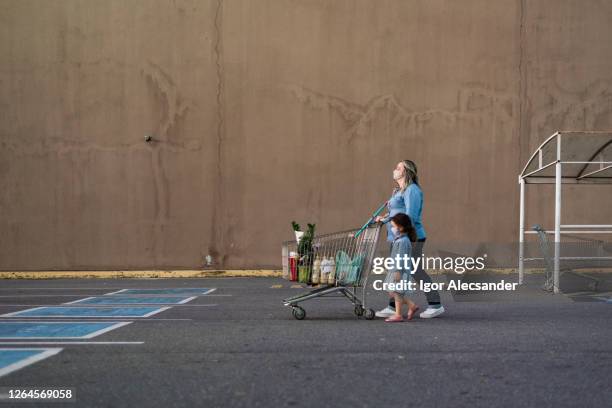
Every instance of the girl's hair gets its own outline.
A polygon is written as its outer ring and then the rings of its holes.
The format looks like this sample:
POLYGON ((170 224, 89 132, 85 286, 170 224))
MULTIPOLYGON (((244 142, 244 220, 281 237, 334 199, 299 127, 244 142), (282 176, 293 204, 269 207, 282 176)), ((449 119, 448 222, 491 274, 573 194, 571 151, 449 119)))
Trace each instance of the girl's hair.
POLYGON ((413 225, 410 217, 406 214, 402 213, 395 214, 391 219, 401 230, 400 232, 406 233, 412 243, 417 241, 417 236, 416 231, 413 225))

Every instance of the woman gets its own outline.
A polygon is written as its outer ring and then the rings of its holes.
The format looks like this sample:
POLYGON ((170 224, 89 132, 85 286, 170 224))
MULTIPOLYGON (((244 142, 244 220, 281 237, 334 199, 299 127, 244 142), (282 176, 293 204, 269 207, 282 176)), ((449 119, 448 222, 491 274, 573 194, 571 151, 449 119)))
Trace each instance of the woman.
MULTIPOLYGON (((399 213, 407 214, 411 219, 417 235, 417 239, 413 246, 413 256, 418 257, 422 255, 423 247, 426 240, 426 235, 421 218, 423 206, 423 193, 419 185, 416 164, 409 159, 398 163, 393 172, 393 179, 397 185, 387 203, 388 215, 376 217, 376 221, 387 224, 387 241, 392 243, 394 238, 389 221, 395 215, 399 213)), ((420 318, 434 318, 444 313, 444 308, 440 302, 440 296, 438 292, 433 290, 425 293, 429 307, 420 314, 420 318)), ((431 284, 431 278, 423 269, 421 261, 413 274, 413 278, 418 286, 423 281, 431 284)), ((376 316, 386 318, 395 314, 395 300, 391 299, 387 308, 376 312, 376 316)))

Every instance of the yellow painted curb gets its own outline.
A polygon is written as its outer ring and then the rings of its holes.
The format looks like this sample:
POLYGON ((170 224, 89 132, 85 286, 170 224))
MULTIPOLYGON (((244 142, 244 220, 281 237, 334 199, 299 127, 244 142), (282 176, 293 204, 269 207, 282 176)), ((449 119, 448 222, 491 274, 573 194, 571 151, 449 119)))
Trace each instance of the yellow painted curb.
MULTIPOLYGON (((48 279, 103 278, 111 279, 118 278, 201 278, 224 277, 273 277, 278 278, 282 277, 282 270, 258 269, 254 270, 150 270, 110 271, 0 271, 0 279, 48 279)), ((488 274, 497 275, 513 274, 518 273, 516 268, 496 268, 478 271, 478 274, 488 274)), ((581 270, 581 272, 589 273, 612 273, 612 269, 608 268, 596 268, 598 269, 581 270)), ((525 270, 525 274, 540 274, 544 272, 543 269, 531 268, 525 270)), ((445 273, 445 271, 433 270, 428 270, 429 275, 440 275, 445 273)))
POLYGON ((262 269, 260 270, 152 270, 130 271, 0 271, 0 279, 55 279, 78 278, 196 278, 219 277, 281 277, 282 273, 280 270, 266 270, 262 269))

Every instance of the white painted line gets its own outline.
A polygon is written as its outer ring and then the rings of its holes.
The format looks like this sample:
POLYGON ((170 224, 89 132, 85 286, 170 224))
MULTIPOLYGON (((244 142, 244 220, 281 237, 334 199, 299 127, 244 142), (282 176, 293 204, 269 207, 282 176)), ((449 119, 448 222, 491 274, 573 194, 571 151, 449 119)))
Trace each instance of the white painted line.
MULTIPOLYGON (((37 341, 35 342, 0 342, 0 346, 5 345, 45 345, 49 344, 54 345, 139 345, 144 344, 144 341, 94 341, 88 342, 74 341, 70 342, 66 341, 37 341)), ((13 347, 11 350, 15 350, 13 347)))
MULTIPOLYGON (((146 318, 170 309, 172 307, 162 307, 145 314, 137 316, 129 315, 96 316, 88 315, 68 315, 62 316, 58 315, 54 316, 25 316, 28 317, 35 317, 39 319, 44 318, 50 317, 65 318, 87 318, 106 317, 111 319, 116 318, 146 318)), ((42 309, 49 307, 53 307, 62 308, 62 306, 54 305, 48 305, 50 306, 39 307, 28 309, 23 310, 0 315, 0 317, 25 317, 18 314, 32 311, 42 309)), ((90 305, 90 308, 112 309, 116 309, 127 308, 124 306, 120 307, 102 306, 96 305, 94 306, 90 305)), ((127 307, 133 309, 138 307, 127 307)), ((63 307, 68 309, 70 307, 63 307)))
MULTIPOLYGON (((48 348, 46 349, 18 349, 21 350, 45 350, 37 354, 26 358, 4 367, 0 369, 0 377, 42 360, 54 355, 62 351, 62 348, 48 348)), ((17 349, 0 348, 0 350, 15 350, 17 349)), ((24 342, 19 344, 25 344, 24 342)))
MULTIPOLYGON (((184 293, 178 294, 174 293, 148 294, 118 293, 120 294, 111 294, 97 295, 93 297, 106 297, 111 298, 118 297, 135 298, 158 297, 179 298, 187 296, 206 296, 201 293, 184 293)), ((207 296, 234 296, 229 294, 224 294, 218 295, 212 294, 207 296)))
MULTIPOLYGON (((184 304, 198 297, 197 296, 193 296, 183 300, 179 302, 164 302, 160 303, 156 302, 148 303, 144 302, 136 303, 94 303, 83 305, 81 306, 85 306, 116 305, 129 305, 133 306, 148 305, 175 305, 184 304)), ((84 302, 91 299, 95 299, 102 298, 107 295, 97 296, 89 297, 70 302, 63 303, 63 305, 69 305, 84 302)), ((167 297, 162 295, 148 295, 145 297, 140 295, 132 298, 137 299, 154 298, 167 297)), ((121 296, 131 298, 133 297, 125 294, 121 296)), ((111 296, 108 298, 112 299, 117 297, 111 296)), ((177 295, 172 297, 178 297, 177 295)))
MULTIPOLYGON (((35 287, 4 287, 0 288, 0 291, 30 290, 38 290, 42 291, 53 290, 93 290, 104 291, 111 290, 119 292, 130 290, 156 290, 179 289, 200 289, 203 287, 147 287, 149 288, 135 287, 130 288, 122 287, 106 287, 103 285, 96 287, 48 287, 43 286, 35 287)), ((233 289, 233 286, 225 287, 220 288, 233 289)), ((240 286, 237 288, 249 288, 244 286, 240 286)), ((128 280, 135 280, 133 279, 125 279, 128 280)), ((204 286, 209 286, 207 285, 201 285, 204 286)), ((138 282, 141 283, 145 282, 138 282)))
MULTIPOLYGON (((0 317, 7 317, 16 316, 20 313, 24 312, 24 310, 20 311, 18 311, 4 314, 0 315, 0 317)), ((29 311, 42 309, 45 307, 35 307, 37 308, 25 309, 29 311)))
MULTIPOLYGON (((17 322, 21 321, 26 322, 35 322, 41 319, 40 317, 15 316, 13 317, 0 318, 0 322, 17 322), (24 319, 32 319, 30 320, 22 320, 24 319), (17 319, 23 319, 21 320, 15 320, 17 319)), ((91 318, 87 318, 86 322, 119 322, 120 319, 108 317, 95 317, 91 318)), ((153 318, 155 319, 141 320, 141 322, 171 321, 189 321, 194 320, 189 318, 153 318)), ((45 322, 60 322, 56 319, 64 319, 64 317, 56 317, 46 318, 45 316, 45 322)), ((126 319, 121 321, 127 321, 126 319)))
MULTIPOLYGON (((123 291, 131 289, 140 289, 138 288, 133 288, 105 287, 102 285, 97 287, 46 287, 42 286, 36 287, 4 287, 0 288, 0 291, 30 290, 39 290, 43 291, 52 290, 101 290, 99 291, 108 290, 119 290, 123 291)), ((230 289, 246 289, 251 288, 246 286, 220 286, 217 288, 230 289)), ((230 280, 244 279, 242 278, 223 278, 225 279, 230 280)), ((166 288, 147 288, 150 289, 168 289, 166 288)), ((203 278, 208 280, 211 278, 203 278)), ((193 289, 192 287, 187 289, 193 289)))
POLYGON ((74 301, 62 303, 65 305, 68 305, 77 303, 85 301, 90 299, 94 299, 96 297, 94 296, 90 297, 84 298, 83 299, 79 299, 74 301))
POLYGON ((235 295, 229 294, 211 294, 206 296, 217 297, 231 297, 235 295))
POLYGON ((142 316, 143 317, 149 317, 167 310, 171 309, 171 307, 163 307, 161 308, 153 311, 142 316))
POLYGON ((115 324, 106 328, 104 328, 89 334, 81 338, 89 339, 93 338, 105 333, 116 329, 130 324, 131 322, 119 322, 115 324))
MULTIPOLYGON (((169 305, 177 307, 195 307, 216 306, 219 304, 195 304, 187 305, 189 304, 169 303, 106 303, 98 304, 94 303, 76 304, 44 304, 36 303, 34 304, 0 304, 0 307, 27 307, 36 306, 36 308, 46 307, 61 308, 69 308, 73 307, 86 308, 116 308, 139 307, 152 307, 164 305, 169 305)), ((0 315, 0 317, 4 317, 4 315, 0 315)), ((26 310, 32 310, 31 308, 26 310)))
POLYGON ((188 290, 201 289, 199 288, 176 287, 174 288, 128 288, 104 294, 105 296, 112 295, 121 294, 125 296, 159 296, 170 297, 175 296, 198 295, 206 295, 211 293, 217 290, 217 288, 210 288, 203 292, 197 293, 177 293, 179 292, 171 293, 123 293, 131 290, 152 290, 156 291, 171 290, 176 290, 174 289, 183 290, 188 290))
POLYGON ((11 298, 34 297, 32 298, 41 297, 73 297, 86 296, 90 296, 93 294, 51 294, 53 295, 45 294, 21 294, 17 295, 0 295, 0 298, 11 298))
POLYGON ((127 289, 122 289, 120 290, 104 294, 107 295, 111 295, 120 293, 129 290, 127 289))
MULTIPOLYGON (((128 325, 133 322, 118 322, 115 324, 108 327, 104 328, 83 336, 45 336, 35 337, 31 336, 25 337, 0 337, 0 340, 4 339, 13 340, 20 340, 43 339, 90 339, 115 329, 128 325)), ((36 324, 34 323, 49 324, 78 324, 97 323, 95 322, 74 322, 62 321, 31 321, 23 322, 9 321, 12 323, 29 323, 36 324)), ((103 322, 96 322, 99 323, 105 323, 103 322)))

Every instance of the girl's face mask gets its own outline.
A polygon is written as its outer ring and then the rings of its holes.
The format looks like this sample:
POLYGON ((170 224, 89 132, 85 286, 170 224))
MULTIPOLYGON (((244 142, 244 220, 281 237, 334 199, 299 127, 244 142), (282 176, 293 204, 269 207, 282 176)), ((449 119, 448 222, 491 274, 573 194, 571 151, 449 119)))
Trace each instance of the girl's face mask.
POLYGON ((393 235, 397 237, 399 235, 399 231, 397 227, 393 226, 391 228, 393 235))

